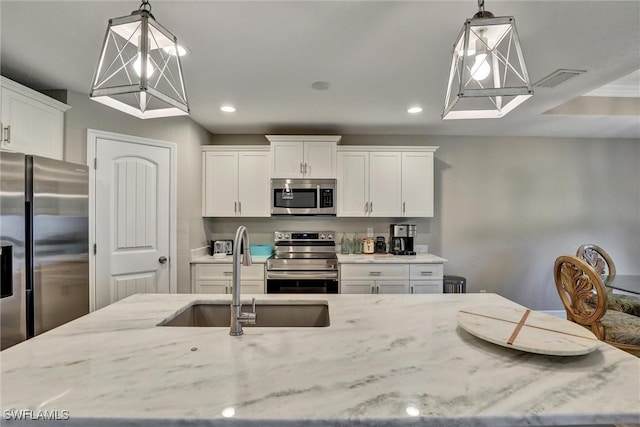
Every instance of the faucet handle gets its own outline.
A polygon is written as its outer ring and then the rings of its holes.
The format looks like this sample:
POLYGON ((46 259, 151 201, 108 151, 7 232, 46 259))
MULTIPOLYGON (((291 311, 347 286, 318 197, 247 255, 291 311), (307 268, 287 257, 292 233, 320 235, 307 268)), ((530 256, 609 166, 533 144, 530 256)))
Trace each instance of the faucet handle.
POLYGON ((238 319, 241 324, 256 324, 257 317, 256 312, 256 305, 255 298, 256 297, 252 298, 252 312, 248 313, 249 312, 244 312, 240 313, 240 315, 238 319))

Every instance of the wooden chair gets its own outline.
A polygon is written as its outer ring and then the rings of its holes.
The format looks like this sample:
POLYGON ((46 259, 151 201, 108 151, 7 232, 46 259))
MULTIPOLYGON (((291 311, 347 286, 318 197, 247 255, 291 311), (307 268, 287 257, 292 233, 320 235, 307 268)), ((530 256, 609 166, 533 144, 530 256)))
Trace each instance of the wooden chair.
POLYGON ((616 268, 612 259, 606 251, 600 247, 594 244, 583 244, 577 249, 576 256, 584 260, 603 278, 606 292, 608 292, 607 309, 612 310, 620 311, 640 317, 640 298, 635 296, 628 295, 614 294, 611 288, 606 287, 616 276, 616 268))
POLYGON ((640 317, 613 310, 607 310, 607 299, 608 295, 600 276, 587 262, 576 256, 559 256, 554 263, 554 279, 558 293, 566 311, 567 319, 590 329, 599 339, 634 355, 640 356, 640 317), (591 298, 596 303, 588 303, 591 298))

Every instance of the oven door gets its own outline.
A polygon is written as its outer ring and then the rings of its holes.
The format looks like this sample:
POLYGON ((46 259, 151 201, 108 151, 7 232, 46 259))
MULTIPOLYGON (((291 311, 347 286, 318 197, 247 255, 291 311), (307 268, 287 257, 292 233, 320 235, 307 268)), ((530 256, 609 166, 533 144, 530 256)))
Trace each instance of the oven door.
POLYGON ((267 271, 267 293, 321 293, 338 294, 338 271, 267 271))
POLYGON ((303 179, 272 179, 270 188, 271 194, 271 215, 336 215, 336 210, 334 201, 335 189, 335 180, 303 179))

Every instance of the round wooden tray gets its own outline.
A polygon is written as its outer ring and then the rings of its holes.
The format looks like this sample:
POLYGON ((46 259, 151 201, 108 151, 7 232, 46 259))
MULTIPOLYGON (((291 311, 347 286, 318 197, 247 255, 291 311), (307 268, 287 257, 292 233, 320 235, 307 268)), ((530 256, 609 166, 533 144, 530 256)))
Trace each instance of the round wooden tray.
POLYGON ((479 338, 501 346, 539 354, 565 356, 580 355, 592 352, 598 346, 598 340, 595 335, 585 328, 577 324, 558 317, 523 308, 491 305, 474 307, 459 311, 457 317, 458 324, 466 331, 479 338))

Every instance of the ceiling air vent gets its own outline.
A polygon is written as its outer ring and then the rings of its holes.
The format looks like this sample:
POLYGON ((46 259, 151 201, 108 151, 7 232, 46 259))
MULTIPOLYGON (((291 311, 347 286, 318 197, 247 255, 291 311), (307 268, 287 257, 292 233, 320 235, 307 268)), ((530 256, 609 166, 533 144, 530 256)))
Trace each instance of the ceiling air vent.
POLYGON ((540 80, 533 85, 539 87, 552 88, 557 86, 565 82, 570 79, 586 72, 586 70, 580 70, 558 69, 540 80))

